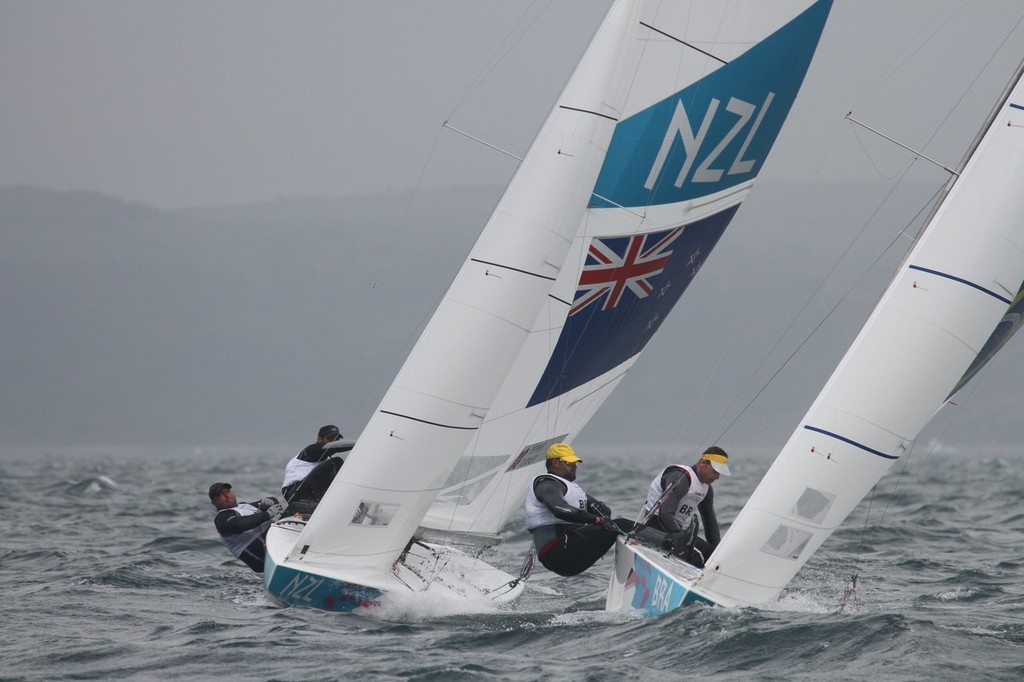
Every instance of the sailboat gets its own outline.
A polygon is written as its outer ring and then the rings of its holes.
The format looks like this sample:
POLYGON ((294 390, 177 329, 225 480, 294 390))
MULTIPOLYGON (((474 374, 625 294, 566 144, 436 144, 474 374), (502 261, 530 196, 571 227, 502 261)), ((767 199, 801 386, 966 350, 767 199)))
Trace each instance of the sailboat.
POLYGON ((571 441, 620 382, 700 268, 750 190, 800 88, 831 7, 831 0, 733 3, 615 1, 452 284, 325 495, 311 515, 284 518, 268 530, 265 589, 274 602, 344 612, 420 595, 502 604, 521 594, 529 564, 517 575, 489 565, 478 556, 521 509, 527 485, 543 468, 544 453, 553 442, 571 441))
POLYGON ((728 606, 758 606, 773 602, 801 568, 898 459, 907 454, 924 426, 953 398, 1020 326, 1024 304, 1024 87, 1022 62, 923 225, 924 229, 835 370, 701 570, 631 540, 618 542, 606 603, 608 610, 641 609, 654 616, 692 602, 728 606))

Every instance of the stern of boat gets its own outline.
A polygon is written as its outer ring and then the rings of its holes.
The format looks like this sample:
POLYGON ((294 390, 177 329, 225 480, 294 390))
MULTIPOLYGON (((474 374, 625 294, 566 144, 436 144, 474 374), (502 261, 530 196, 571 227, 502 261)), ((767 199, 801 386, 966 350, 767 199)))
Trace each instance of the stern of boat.
POLYGON ((477 558, 454 547, 419 541, 413 542, 389 572, 353 567, 311 565, 287 561, 306 524, 302 517, 288 517, 274 524, 267 533, 264 586, 268 596, 275 604, 298 606, 329 611, 349 611, 380 606, 387 597, 402 599, 472 599, 483 605, 508 603, 517 598, 525 588, 525 578, 517 578, 477 558))

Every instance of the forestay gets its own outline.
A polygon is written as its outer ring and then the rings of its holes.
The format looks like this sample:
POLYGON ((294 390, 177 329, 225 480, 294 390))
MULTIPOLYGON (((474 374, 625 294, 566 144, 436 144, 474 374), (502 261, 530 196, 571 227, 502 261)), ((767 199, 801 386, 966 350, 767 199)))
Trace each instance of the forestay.
POLYGON ((435 530, 496 534, 513 515, 521 514, 525 486, 542 468, 543 455, 550 443, 574 438, 626 374, 710 254, 753 183, 793 103, 818 42, 832 2, 750 2, 647 2, 636 24, 629 54, 621 63, 629 89, 589 205, 578 224, 568 256, 511 367, 447 483, 423 524, 435 530))

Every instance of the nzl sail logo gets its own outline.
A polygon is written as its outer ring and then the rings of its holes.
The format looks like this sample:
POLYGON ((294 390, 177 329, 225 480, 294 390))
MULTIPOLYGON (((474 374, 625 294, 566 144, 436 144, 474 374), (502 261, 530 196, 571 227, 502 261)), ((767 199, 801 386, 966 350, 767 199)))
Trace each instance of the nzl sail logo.
MULTIPOLYGON (((744 158, 748 151, 775 94, 769 91, 762 106, 757 106, 731 96, 724 110, 735 117, 733 125, 695 170, 692 179, 693 183, 716 183, 721 181, 724 172, 732 176, 750 174, 757 160, 744 158), (744 129, 748 130, 726 171, 712 166, 719 162, 723 153, 744 129), (758 111, 756 119, 753 114, 758 111)), ((677 101, 676 108, 650 172, 643 186, 648 190, 654 189, 677 137, 682 144, 686 155, 673 184, 677 188, 681 187, 687 178, 706 140, 720 105, 720 100, 712 98, 697 132, 695 133, 682 101, 677 101)))
MULTIPOLYGON (((621 238, 595 239, 591 242, 587 259, 580 277, 579 286, 569 316, 575 315, 598 301, 602 310, 610 310, 616 307, 627 292, 638 298, 645 298, 653 292, 655 277, 663 272, 672 254, 670 247, 684 230, 680 227, 665 234, 653 235, 639 235, 621 238)), ((690 259, 691 265, 699 255, 699 251, 690 259)))
POLYGON ((790 110, 813 55, 831 5, 831 0, 821 0, 746 52, 686 87, 618 122, 591 198, 593 207, 642 207, 687 201, 719 192, 755 177, 768 154, 790 110))
POLYGON ((705 88, 697 93, 682 92, 618 124, 594 191, 592 209, 617 205, 630 207, 669 204, 695 199, 724 190, 755 177, 775 138, 782 121, 775 114, 776 92, 762 92, 756 102, 729 94, 708 97, 705 88))
POLYGON ((756 177, 790 110, 817 45, 832 2, 819 0, 797 17, 735 59, 671 95, 618 122, 593 191, 590 210, 663 207, 656 211, 663 221, 676 210, 679 219, 658 230, 644 234, 592 238, 568 316, 528 405, 537 405, 596 379, 641 353, 712 250, 738 208, 738 202, 702 219, 684 224, 683 202, 709 197, 756 177))

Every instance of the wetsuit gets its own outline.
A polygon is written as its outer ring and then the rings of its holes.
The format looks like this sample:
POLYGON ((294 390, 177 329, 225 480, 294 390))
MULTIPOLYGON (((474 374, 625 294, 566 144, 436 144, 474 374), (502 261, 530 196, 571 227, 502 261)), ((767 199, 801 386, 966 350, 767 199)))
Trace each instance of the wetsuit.
MULTIPOLYGON (((612 547, 618 534, 606 520, 607 507, 601 502, 587 495, 579 485, 548 472, 536 477, 527 493, 525 507, 527 529, 532 533, 539 560, 549 570, 563 576, 574 576, 588 569, 612 547), (593 511, 602 511, 600 516, 593 511)), ((627 532, 633 529, 634 523, 626 519, 615 519, 614 523, 622 530, 627 532)))
POLYGON ((261 511, 254 503, 239 503, 236 507, 217 511, 214 522, 223 543, 234 556, 242 561, 254 572, 263 573, 265 557, 265 534, 273 522, 267 511, 261 511))

